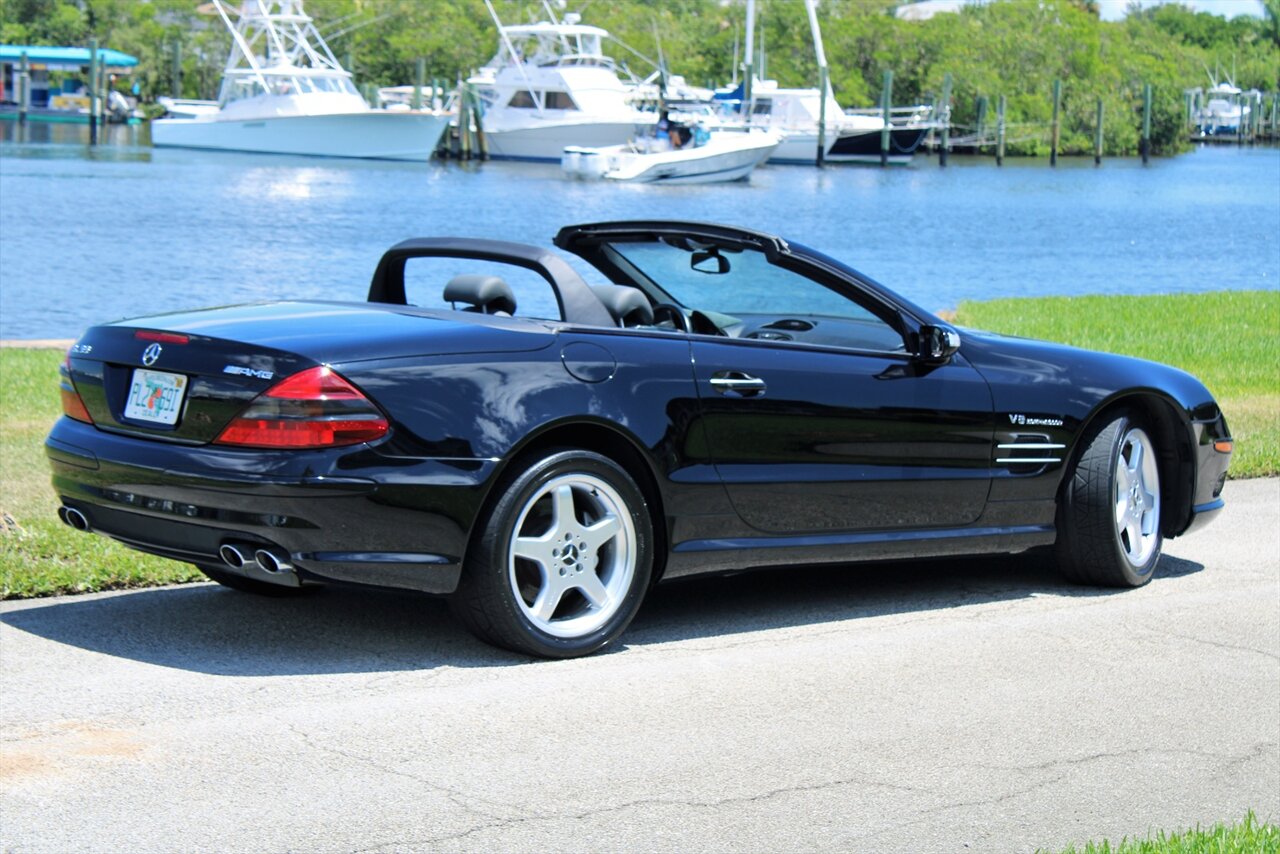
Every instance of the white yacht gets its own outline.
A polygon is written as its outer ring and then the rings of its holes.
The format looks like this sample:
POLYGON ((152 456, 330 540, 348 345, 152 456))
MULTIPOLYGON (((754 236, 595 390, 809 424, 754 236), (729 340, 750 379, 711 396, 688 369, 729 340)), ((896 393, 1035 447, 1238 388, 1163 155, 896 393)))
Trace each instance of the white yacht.
POLYGON ((1221 82, 1214 85, 1206 91, 1206 103, 1197 112, 1195 116, 1196 126, 1201 136, 1236 135, 1241 124, 1250 113, 1250 105, 1241 101, 1242 90, 1229 82, 1221 82))
POLYGON ((451 117, 442 111, 371 110, 305 12, 301 0, 244 0, 237 13, 228 10, 224 0, 211 1, 232 34, 233 45, 228 59, 216 108, 174 104, 186 116, 155 120, 151 127, 153 145, 268 153, 420 161, 430 159, 451 117))
MULTIPOLYGON (((825 119, 825 132, 822 136, 825 160, 836 162, 879 162, 882 131, 886 124, 878 111, 845 112, 828 89, 824 117, 821 92, 816 88, 782 88, 773 80, 755 80, 749 101, 744 100, 744 87, 717 92, 710 105, 682 104, 679 114, 691 121, 698 116, 720 128, 762 128, 781 134, 782 141, 768 161, 775 163, 810 164, 816 163, 820 122, 825 119)), ((897 108, 890 126, 890 163, 903 164, 909 161, 930 128, 930 111, 927 106, 910 109, 897 108)))
POLYGON ((712 130, 695 127, 692 134, 679 145, 673 145, 659 134, 638 136, 626 144, 599 148, 571 146, 565 148, 561 160, 562 169, 569 177, 605 179, 622 182, 684 184, 726 182, 744 179, 758 166, 766 161, 782 141, 781 134, 763 130, 734 131, 712 130))
POLYGON ((499 31, 498 53, 468 81, 482 99, 483 111, 482 122, 491 158, 559 161, 566 146, 602 147, 624 143, 636 133, 637 126, 654 125, 657 114, 636 108, 629 99, 630 90, 619 77, 613 60, 602 53, 602 42, 609 34, 603 29, 581 24, 578 15, 570 13, 562 21, 506 26, 495 18, 499 31))

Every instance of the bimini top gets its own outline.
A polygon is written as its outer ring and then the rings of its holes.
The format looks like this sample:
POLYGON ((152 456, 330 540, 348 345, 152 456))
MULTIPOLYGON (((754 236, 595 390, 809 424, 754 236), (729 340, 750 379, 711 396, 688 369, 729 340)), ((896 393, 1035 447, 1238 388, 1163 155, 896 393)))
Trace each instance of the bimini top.
MULTIPOLYGON (((21 56, 25 51, 31 64, 43 66, 48 70, 77 70, 90 64, 90 52, 88 48, 76 47, 61 47, 38 45, 33 46, 19 45, 0 45, 0 62, 16 64, 21 61, 21 56)), ((98 53, 99 61, 107 68, 131 68, 138 65, 138 58, 112 49, 99 48, 98 53)))

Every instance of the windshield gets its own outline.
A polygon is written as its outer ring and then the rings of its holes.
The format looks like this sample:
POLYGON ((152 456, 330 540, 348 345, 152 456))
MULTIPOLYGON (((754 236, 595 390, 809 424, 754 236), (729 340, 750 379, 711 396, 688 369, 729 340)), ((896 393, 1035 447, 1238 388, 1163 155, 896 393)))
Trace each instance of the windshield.
POLYGON ((671 301, 685 307, 737 316, 751 314, 820 316, 866 320, 873 319, 873 314, 847 297, 804 275, 770 263, 762 251, 726 248, 682 238, 673 240, 610 244, 609 248, 665 294, 655 294, 662 301, 671 301))

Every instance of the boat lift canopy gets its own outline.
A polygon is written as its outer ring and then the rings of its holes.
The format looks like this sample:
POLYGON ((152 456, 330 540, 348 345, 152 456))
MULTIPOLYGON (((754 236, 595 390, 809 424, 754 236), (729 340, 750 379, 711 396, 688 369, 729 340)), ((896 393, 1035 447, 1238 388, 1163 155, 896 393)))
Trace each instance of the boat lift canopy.
MULTIPOLYGON (((22 54, 26 53, 32 70, 66 71, 77 71, 90 64, 90 52, 88 48, 74 47, 60 47, 40 45, 29 46, 19 45, 0 45, 0 63, 16 65, 20 63, 22 54)), ((139 61, 136 57, 111 49, 99 48, 98 59, 109 71, 124 71, 137 66, 139 61)))

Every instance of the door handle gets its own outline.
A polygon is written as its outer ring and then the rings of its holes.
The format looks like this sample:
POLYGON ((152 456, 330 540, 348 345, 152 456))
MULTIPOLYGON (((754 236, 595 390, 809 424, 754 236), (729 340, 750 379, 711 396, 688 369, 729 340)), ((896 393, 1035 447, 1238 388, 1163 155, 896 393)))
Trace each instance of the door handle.
POLYGON ((737 397, 754 397, 763 396, 767 386, 763 380, 740 371, 719 371, 712 375, 709 382, 715 390, 722 395, 737 397))

